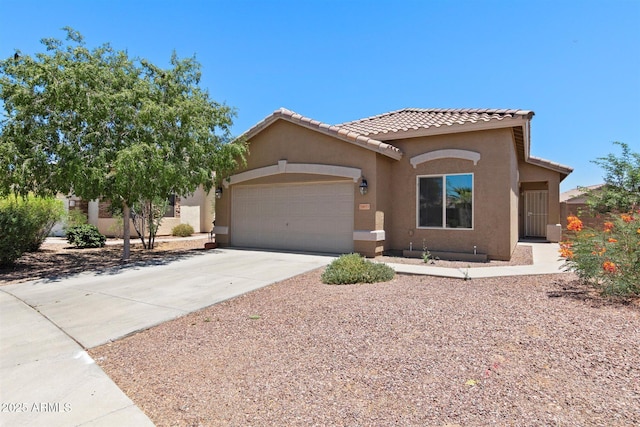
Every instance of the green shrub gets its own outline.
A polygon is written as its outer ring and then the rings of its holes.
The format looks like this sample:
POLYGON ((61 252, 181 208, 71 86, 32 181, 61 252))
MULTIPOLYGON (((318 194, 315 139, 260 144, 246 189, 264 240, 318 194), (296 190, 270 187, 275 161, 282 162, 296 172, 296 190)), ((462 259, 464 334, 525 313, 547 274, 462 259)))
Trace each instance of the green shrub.
POLYGON ((6 265, 11 264, 25 252, 38 250, 56 221, 60 220, 64 212, 64 208, 61 201, 51 198, 39 198, 31 195, 25 198, 17 198, 12 196, 0 199, 0 265, 6 265))
POLYGON ((354 254, 343 255, 338 258, 328 265, 321 277, 322 282, 328 284, 346 284, 383 282, 391 280, 395 275, 395 271, 390 267, 384 264, 370 262, 360 255, 353 253, 354 254))
POLYGON ((595 286, 606 294, 627 295, 640 295, 640 211, 623 214, 611 214, 600 229, 584 227, 582 222, 577 216, 569 216, 567 228, 568 239, 561 244, 561 256, 566 258, 566 268, 575 271, 582 280, 595 286))
POLYGON ((26 204, 33 227, 33 232, 28 246, 27 251, 32 252, 37 251, 51 231, 56 222, 63 218, 65 211, 63 202, 54 198, 44 198, 29 196, 26 200, 26 204))
POLYGON ((190 236, 194 233, 194 229, 191 225, 187 224, 180 224, 172 228, 172 236, 186 237, 190 236))
POLYGON ((106 237, 100 233, 98 229, 94 225, 88 224, 83 224, 68 228, 66 232, 67 234, 67 239, 69 243, 79 248, 97 248, 105 246, 106 237))

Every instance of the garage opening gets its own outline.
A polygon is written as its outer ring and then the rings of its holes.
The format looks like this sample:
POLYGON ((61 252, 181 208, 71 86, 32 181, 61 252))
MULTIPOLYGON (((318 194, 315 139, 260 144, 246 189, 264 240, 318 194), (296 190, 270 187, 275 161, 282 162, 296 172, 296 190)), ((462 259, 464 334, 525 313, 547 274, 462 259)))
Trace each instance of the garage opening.
POLYGON ((354 185, 352 181, 328 182, 265 185, 234 185, 232 193, 231 222, 231 245, 240 247, 335 253, 346 253, 353 252, 354 185))

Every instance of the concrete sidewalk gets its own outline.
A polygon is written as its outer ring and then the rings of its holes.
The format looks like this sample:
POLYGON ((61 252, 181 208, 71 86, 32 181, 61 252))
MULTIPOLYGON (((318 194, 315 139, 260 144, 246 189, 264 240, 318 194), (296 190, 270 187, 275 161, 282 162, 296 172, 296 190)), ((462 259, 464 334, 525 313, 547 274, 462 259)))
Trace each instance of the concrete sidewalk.
POLYGON ((224 249, 197 253, 193 257, 163 265, 137 266, 111 273, 86 273, 58 280, 41 280, 0 287, 0 402, 4 405, 0 414, 0 425, 23 426, 142 426, 153 424, 89 357, 85 350, 161 323, 247 292, 326 265, 334 257, 273 252, 224 249))
POLYGON ((18 299, 4 292, 0 292, 0 400, 2 407, 0 414, 0 426, 152 426, 153 424, 101 369, 77 343, 55 325, 18 299))
POLYGON ((476 278, 547 274, 555 274, 564 272, 563 265, 565 260, 559 257, 559 244, 553 243, 522 242, 517 245, 532 246, 533 265, 513 266, 473 267, 473 263, 469 263, 470 267, 466 268, 448 268, 425 264, 401 264, 387 263, 398 273, 421 275, 427 275, 439 277, 466 278, 472 279, 476 278))

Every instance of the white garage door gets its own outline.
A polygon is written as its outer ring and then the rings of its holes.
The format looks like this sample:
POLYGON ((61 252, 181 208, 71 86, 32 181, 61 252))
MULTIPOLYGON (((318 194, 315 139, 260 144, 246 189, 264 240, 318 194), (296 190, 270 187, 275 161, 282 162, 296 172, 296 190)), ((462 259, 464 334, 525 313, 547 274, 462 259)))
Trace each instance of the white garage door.
POLYGON ((232 199, 231 244, 235 246, 260 248, 341 253, 353 252, 353 230, 354 186, 352 182, 329 183, 239 186, 233 188, 232 199))

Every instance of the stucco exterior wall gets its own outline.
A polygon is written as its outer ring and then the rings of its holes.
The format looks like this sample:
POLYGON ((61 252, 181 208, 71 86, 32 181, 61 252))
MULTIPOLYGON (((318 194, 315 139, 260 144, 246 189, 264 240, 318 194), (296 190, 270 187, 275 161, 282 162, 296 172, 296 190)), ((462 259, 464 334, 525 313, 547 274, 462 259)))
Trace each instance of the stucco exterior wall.
MULTIPOLYGON (((156 236, 166 236, 171 235, 173 228, 180 224, 190 224, 194 229, 194 233, 206 233, 211 232, 214 212, 213 210, 214 190, 207 193, 200 187, 190 196, 176 198, 175 217, 164 217, 157 232, 156 236)), ((122 233, 122 222, 120 218, 113 218, 110 209, 110 203, 107 201, 93 201, 89 203, 89 223, 96 225, 101 233, 109 237, 121 237, 122 233)), ((130 225, 130 234, 133 239, 138 237, 131 220, 130 225)))
POLYGON ((404 156, 398 161, 364 148, 280 119, 252 137, 250 141, 246 167, 239 169, 236 174, 275 166, 282 161, 291 164, 318 164, 359 169, 368 183, 368 193, 362 196, 358 190, 359 179, 317 174, 285 173, 258 177, 224 186, 222 198, 216 201, 216 241, 223 246, 230 244, 233 221, 231 206, 234 187, 244 185, 298 183, 342 180, 351 181, 354 186, 353 229, 355 233, 372 232, 377 237, 372 239, 354 239, 354 250, 368 256, 374 256, 390 250, 422 249, 423 241, 430 250, 487 254, 492 259, 509 260, 519 239, 522 181, 527 185, 542 186, 549 191, 549 220, 554 223, 560 219, 558 199, 560 175, 556 172, 518 161, 512 128, 504 128, 392 140, 392 144, 402 150, 404 156), (420 228, 417 224, 417 179, 421 176, 459 174, 473 174, 473 229, 420 228), (411 158, 438 150, 466 150, 480 155, 476 164, 473 159, 448 157, 433 159, 412 166, 411 158))
MULTIPOLYGON (((180 198, 180 220, 179 224, 190 224, 196 233, 206 233, 211 231, 213 219, 214 190, 207 193, 201 186, 192 195, 180 198)), ((171 230, 169 229, 169 235, 171 230)))
MULTIPOLYGON (((376 220, 376 189, 378 184, 376 177, 376 153, 306 128, 295 125, 285 121, 277 121, 249 141, 249 154, 246 167, 236 171, 239 172, 277 165, 278 161, 285 160, 290 164, 304 163, 340 166, 359 169, 368 182, 369 190, 366 195, 361 195, 358 189, 359 181, 353 183, 355 189, 354 206, 354 230, 375 230, 376 220), (369 204, 370 208, 366 210, 360 210, 360 204, 369 204)), ((222 197, 216 201, 216 241, 222 245, 229 244, 233 236, 221 232, 231 233, 232 220, 231 202, 235 185, 228 185, 223 191, 222 197)), ((348 180, 348 178, 338 178, 334 176, 310 174, 293 174, 287 173, 253 179, 236 185, 245 185, 348 180)), ((375 251, 375 242, 355 243, 354 250, 372 255, 375 251)))
POLYGON ((519 218, 520 214, 519 205, 519 179, 520 173, 517 165, 518 165, 517 155, 515 150, 511 150, 510 153, 511 157, 510 162, 515 166, 510 169, 510 192, 509 196, 510 200, 510 223, 511 227, 510 232, 510 239, 511 255, 515 249, 519 239, 519 218))
POLYGON ((509 259, 517 241, 517 234, 513 236, 512 218, 516 215, 513 192, 516 163, 512 135, 509 128, 485 131, 435 136, 392 141, 405 153, 405 157, 391 166, 393 202, 390 212, 391 222, 388 245, 393 249, 409 249, 410 244, 417 250, 422 249, 423 241, 430 250, 461 252, 472 252, 475 246, 478 253, 485 253, 494 259, 509 259), (473 196, 474 200, 473 209, 474 229, 442 229, 417 227, 417 177, 429 175, 458 174, 472 173, 474 182, 473 196), (481 155, 476 166, 472 161, 451 158, 434 160, 419 165, 414 169, 410 163, 412 157, 431 151, 445 149, 473 150, 481 155))

